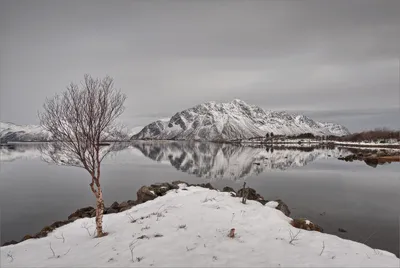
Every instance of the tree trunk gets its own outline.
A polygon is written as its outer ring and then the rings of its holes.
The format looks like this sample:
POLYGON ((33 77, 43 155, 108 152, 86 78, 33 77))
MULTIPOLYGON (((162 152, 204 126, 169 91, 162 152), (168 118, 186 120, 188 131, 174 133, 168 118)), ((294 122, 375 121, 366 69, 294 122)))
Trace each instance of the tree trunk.
POLYGON ((96 204, 96 225, 97 237, 101 237, 105 235, 103 232, 102 226, 103 220, 102 222, 104 210, 104 203, 102 191, 102 190, 99 184, 97 187, 96 204))

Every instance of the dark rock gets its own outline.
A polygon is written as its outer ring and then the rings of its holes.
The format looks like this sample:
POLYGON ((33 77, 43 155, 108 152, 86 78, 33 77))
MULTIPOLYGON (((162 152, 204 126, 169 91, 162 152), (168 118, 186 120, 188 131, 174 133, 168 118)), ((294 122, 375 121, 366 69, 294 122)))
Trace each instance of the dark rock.
POLYGON ((116 202, 112 203, 113 204, 109 207, 113 209, 118 209, 119 205, 119 203, 117 202, 116 202))
POLYGON ((300 218, 301 219, 293 219, 291 223, 292 226, 296 228, 302 229, 310 231, 314 231, 323 232, 323 231, 322 227, 319 226, 308 220, 300 218))
POLYGON ((73 217, 81 218, 86 217, 90 217, 91 214, 94 209, 94 208, 90 206, 88 207, 82 208, 75 211, 75 212, 68 216, 68 219, 75 218, 73 217))
POLYGON ((264 200, 264 198, 256 192, 256 190, 252 188, 245 188, 243 191, 243 188, 238 191, 236 196, 239 197, 243 197, 243 193, 245 193, 246 196, 247 194, 247 199, 250 200, 258 200, 256 201, 264 200))
POLYGON ((232 192, 236 193, 234 189, 230 187, 226 186, 225 186, 222 191, 223 192, 232 192))
POLYGON ((145 186, 142 186, 137 192, 137 203, 140 204, 148 201, 151 200, 155 199, 157 196, 153 190, 149 187, 145 186))
POLYGON ((363 160, 365 161, 364 162, 369 166, 376 168, 379 162, 377 158, 367 158, 363 160))
POLYGON ((64 221, 57 221, 50 225, 50 227, 52 227, 54 229, 62 226, 72 222, 72 220, 66 220, 64 221))
POLYGON ((34 235, 36 236, 33 237, 38 238, 46 237, 48 234, 48 233, 52 232, 54 229, 53 227, 49 226, 45 226, 41 231, 34 235))
POLYGON ((6 242, 1 246, 5 246, 17 244, 18 242, 14 240, 9 241, 6 242))
POLYGON ((121 207, 123 208, 119 209, 119 212, 122 212, 130 209, 131 208, 133 207, 129 205, 125 207, 121 207))
POLYGON ((274 201, 278 202, 278 207, 277 205, 276 209, 281 211, 284 214, 289 217, 291 213, 288 206, 283 201, 279 199, 274 201))
POLYGON ((268 200, 256 200, 259 202, 263 205, 264 205, 269 202, 268 201, 268 200))
POLYGON ((205 183, 207 184, 199 184, 187 185, 190 186, 195 186, 205 188, 212 190, 216 190, 215 189, 210 183, 205 183))
POLYGON ((178 181, 174 181, 170 184, 177 186, 180 184, 184 184, 188 185, 189 184, 183 181, 177 180, 178 181))
POLYGON ((127 203, 131 206, 133 206, 137 205, 137 202, 133 200, 128 200, 127 203))
POLYGON ((118 213, 118 210, 110 207, 111 208, 108 208, 104 210, 104 214, 109 214, 118 213))
POLYGON ((157 196, 162 196, 166 194, 169 190, 175 189, 179 189, 180 188, 176 185, 168 183, 156 183, 158 184, 153 184, 149 187, 150 189, 150 190, 154 191, 157 196))
POLYGON ((96 210, 93 210, 90 216, 91 217, 95 217, 96 215, 96 210))
POLYGON ((31 235, 28 234, 26 235, 22 238, 20 242, 30 239, 35 238, 31 235))
POLYGON ((129 204, 125 201, 120 204, 119 205, 117 208, 119 209, 129 206, 129 204))
POLYGON ((343 233, 347 233, 347 230, 346 230, 342 228, 338 228, 338 231, 343 233))

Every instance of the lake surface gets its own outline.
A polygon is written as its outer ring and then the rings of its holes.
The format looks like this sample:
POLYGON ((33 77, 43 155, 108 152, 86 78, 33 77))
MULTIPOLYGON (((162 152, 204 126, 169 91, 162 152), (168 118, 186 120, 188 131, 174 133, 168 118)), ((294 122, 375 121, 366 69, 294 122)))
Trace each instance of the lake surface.
MULTIPOLYGON (((106 206, 110 205, 113 201, 122 201, 136 198, 136 192, 141 186, 159 182, 182 180, 191 183, 201 183, 210 182, 215 187, 221 189, 225 186, 230 186, 237 190, 241 187, 244 180, 267 200, 282 199, 289 207, 292 213, 290 217, 304 217, 322 226, 326 232, 357 241, 364 242, 374 248, 384 249, 399 255, 400 176, 400 165, 396 163, 371 167, 360 161, 349 163, 337 160, 337 157, 349 153, 344 149, 315 149, 311 148, 295 149, 277 149, 209 143, 179 142, 137 142, 120 144, 118 151, 112 153, 104 160, 102 168, 102 184, 106 206), (338 233, 338 228, 346 229, 347 233, 338 233)), ((25 234, 33 234, 57 220, 63 220, 78 208, 95 204, 95 199, 89 188, 89 175, 84 169, 52 165, 42 161, 40 152, 35 145, 24 144, 9 148, 1 147, 0 178, 1 243, 14 239, 19 241, 25 234)))

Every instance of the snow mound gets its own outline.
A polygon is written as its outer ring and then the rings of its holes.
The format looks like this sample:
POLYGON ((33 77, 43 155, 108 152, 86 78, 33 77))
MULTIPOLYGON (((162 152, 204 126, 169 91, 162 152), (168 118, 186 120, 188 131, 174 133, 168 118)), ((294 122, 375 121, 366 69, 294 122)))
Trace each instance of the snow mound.
POLYGON ((293 115, 286 112, 266 111, 259 107, 247 104, 243 101, 237 99, 227 103, 207 102, 177 113, 168 120, 159 120, 152 123, 143 128, 138 134, 133 135, 132 139, 186 140, 219 141, 225 141, 258 137, 263 137, 268 133, 272 132, 277 135, 296 135, 304 133, 311 133, 315 135, 329 135, 340 136, 349 134, 349 131, 344 127, 338 124, 317 122, 303 115, 293 115))
POLYGON ((231 266, 238 267, 345 267, 398 267, 399 259, 387 251, 375 250, 363 244, 343 239, 336 236, 316 232, 301 230, 294 241, 290 242, 290 235, 296 235, 300 231, 290 225, 291 219, 279 211, 251 200, 246 205, 240 204, 240 198, 233 198, 227 193, 219 192, 197 187, 187 187, 171 191, 164 196, 137 206, 122 213, 105 215, 104 220, 105 231, 109 232, 108 236, 101 238, 89 237, 86 227, 92 232, 94 228, 93 219, 81 219, 57 229, 44 238, 28 240, 19 244, 1 248, 1 267, 126 267, 130 266, 201 267, 211 266, 226 267, 231 266), (228 234, 231 228, 235 228, 235 238, 229 238, 228 234), (143 218, 132 223, 132 218, 136 219, 143 218))

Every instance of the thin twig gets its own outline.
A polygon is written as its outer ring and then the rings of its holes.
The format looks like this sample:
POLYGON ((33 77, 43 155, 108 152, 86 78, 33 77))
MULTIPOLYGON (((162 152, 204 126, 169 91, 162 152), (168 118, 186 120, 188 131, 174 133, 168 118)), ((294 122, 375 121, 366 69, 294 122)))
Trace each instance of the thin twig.
POLYGON ((300 229, 295 235, 294 235, 292 231, 290 229, 289 231, 290 239, 289 244, 295 245, 294 244, 293 242, 300 240, 297 238, 301 231, 300 229))
POLYGON ((57 239, 62 239, 64 244, 65 242, 65 236, 64 238, 63 233, 61 233, 61 237, 53 236, 57 239))
POLYGON ((64 256, 68 254, 70 252, 71 248, 69 248, 69 250, 65 253, 63 254, 64 256))
POLYGON ((50 249, 52 252, 54 259, 56 257, 55 253, 51 245, 51 241, 49 244, 50 249))
POLYGON ((131 253, 131 261, 134 262, 133 251, 135 247, 135 244, 139 241, 137 240, 133 241, 129 244, 129 249, 131 253))
POLYGON ((363 243, 364 244, 374 235, 378 232, 376 231, 372 233, 371 234, 363 243))
POLYGON ((322 249, 319 255, 320 256, 321 256, 325 249, 325 245, 323 240, 323 244, 322 249))

